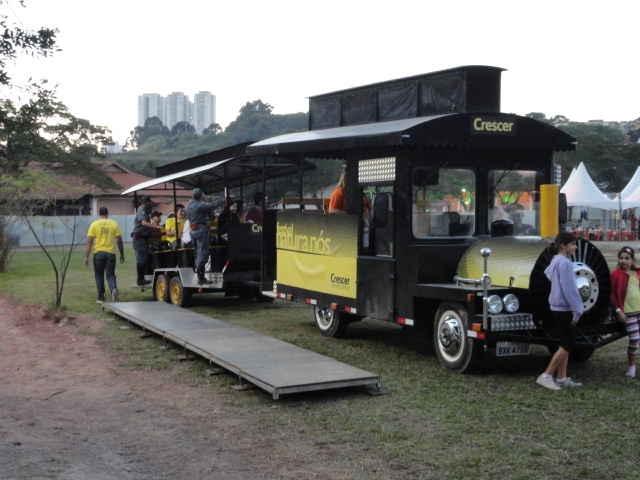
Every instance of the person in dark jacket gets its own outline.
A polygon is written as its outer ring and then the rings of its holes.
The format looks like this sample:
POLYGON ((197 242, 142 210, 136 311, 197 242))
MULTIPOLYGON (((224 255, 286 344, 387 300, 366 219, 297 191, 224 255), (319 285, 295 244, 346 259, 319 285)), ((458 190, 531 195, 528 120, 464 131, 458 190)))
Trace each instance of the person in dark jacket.
POLYGON ((194 243, 194 249, 196 256, 195 260, 198 283, 203 284, 209 284, 214 283, 205 277, 205 267, 209 259, 209 235, 207 222, 208 216, 215 206, 211 203, 203 202, 201 199, 203 192, 199 187, 192 190, 192 200, 186 207, 186 214, 190 225, 191 233, 191 237, 194 243))
POLYGON ((151 281, 145 279, 146 270, 149 256, 149 238, 153 232, 162 228, 151 223, 150 215, 152 203, 150 197, 145 195, 141 199, 141 203, 136 212, 132 234, 132 242, 134 251, 136 258, 137 280, 137 286, 143 286, 151 284, 151 281))

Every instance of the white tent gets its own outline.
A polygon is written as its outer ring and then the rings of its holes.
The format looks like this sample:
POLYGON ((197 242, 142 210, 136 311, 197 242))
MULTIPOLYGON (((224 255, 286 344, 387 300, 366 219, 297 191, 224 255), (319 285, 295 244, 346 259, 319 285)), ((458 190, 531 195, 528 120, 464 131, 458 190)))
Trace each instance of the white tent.
POLYGON ((635 208, 640 206, 640 186, 638 186, 635 191, 634 191, 626 197, 622 196, 621 205, 622 209, 635 208))
POLYGON ((620 196, 623 201, 633 193, 640 187, 640 167, 638 167, 635 173, 624 189, 620 192, 620 196))
POLYGON ((599 190, 589 175, 582 161, 577 168, 572 174, 560 191, 566 195, 568 206, 580 206, 605 209, 606 210, 616 210, 620 207, 618 201, 610 199, 599 190))

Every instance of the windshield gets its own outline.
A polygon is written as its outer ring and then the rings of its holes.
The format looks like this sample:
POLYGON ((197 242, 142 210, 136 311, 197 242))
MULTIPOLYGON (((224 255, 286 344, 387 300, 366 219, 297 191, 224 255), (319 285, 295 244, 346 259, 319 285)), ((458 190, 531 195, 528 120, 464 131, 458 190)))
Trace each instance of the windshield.
POLYGON ((513 224, 513 234, 519 236, 538 235, 539 229, 539 201, 535 193, 538 189, 536 180, 538 172, 521 170, 495 170, 489 173, 489 183, 493 196, 492 211, 488 218, 490 230, 492 221, 503 220, 510 220, 513 224))
POLYGON ((476 196, 475 175, 471 170, 446 168, 438 169, 426 167, 415 168, 413 175, 413 235, 417 238, 427 238, 437 236, 465 236, 472 235, 475 231, 475 200, 476 196))

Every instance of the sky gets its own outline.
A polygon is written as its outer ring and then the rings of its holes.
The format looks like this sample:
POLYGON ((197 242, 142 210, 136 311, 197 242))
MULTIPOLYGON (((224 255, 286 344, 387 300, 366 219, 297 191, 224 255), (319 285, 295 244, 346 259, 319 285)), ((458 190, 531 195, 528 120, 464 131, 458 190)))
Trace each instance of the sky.
POLYGON ((563 0, 529 2, 493 0, 461 0, 454 2, 423 0, 366 1, 350 0, 314 2, 279 0, 112 0, 105 2, 86 0, 25 0, 26 9, 16 0, 1 0, 0 13, 25 29, 58 28, 57 45, 62 50, 45 59, 21 57, 7 68, 16 85, 30 78, 44 78, 57 87, 58 97, 74 115, 110 129, 114 140, 123 145, 137 122, 137 97, 144 93, 184 92, 193 101, 194 92, 211 91, 217 98, 216 121, 225 129, 246 102, 260 100, 273 106, 273 114, 308 112, 308 97, 342 89, 467 65, 488 65, 507 69, 502 74, 502 111, 522 115, 540 111, 548 116, 563 115, 573 121, 631 121, 640 117, 640 64, 637 55, 640 2, 563 0))

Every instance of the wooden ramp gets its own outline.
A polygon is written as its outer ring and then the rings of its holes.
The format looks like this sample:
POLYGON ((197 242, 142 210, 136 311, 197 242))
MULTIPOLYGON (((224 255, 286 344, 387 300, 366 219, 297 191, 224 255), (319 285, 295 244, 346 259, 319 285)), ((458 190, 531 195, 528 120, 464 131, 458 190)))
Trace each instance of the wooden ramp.
POLYGON ((333 359, 247 329, 220 321, 185 309, 160 302, 117 302, 103 304, 103 308, 191 351, 270 393, 276 400, 282 394, 356 386, 372 385, 380 389, 379 376, 337 361, 333 359))

